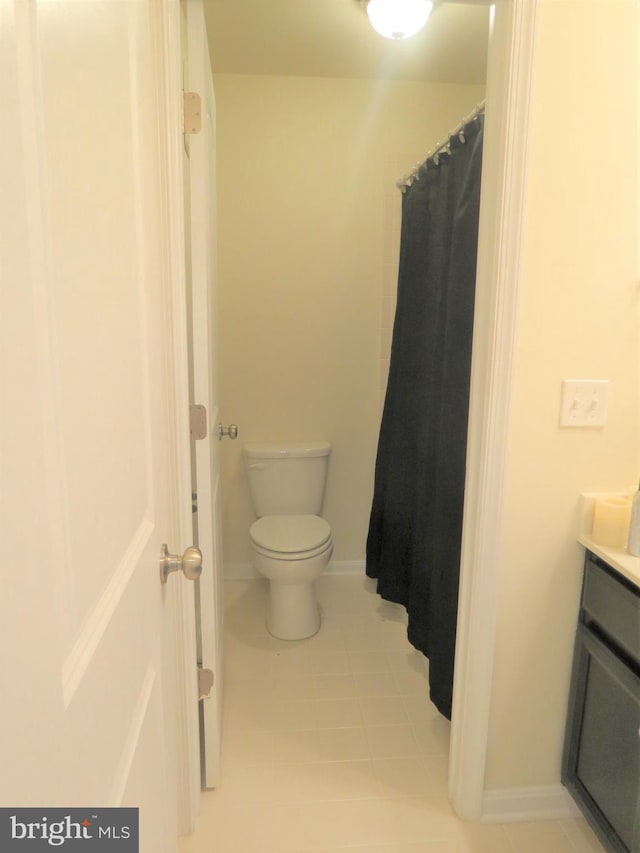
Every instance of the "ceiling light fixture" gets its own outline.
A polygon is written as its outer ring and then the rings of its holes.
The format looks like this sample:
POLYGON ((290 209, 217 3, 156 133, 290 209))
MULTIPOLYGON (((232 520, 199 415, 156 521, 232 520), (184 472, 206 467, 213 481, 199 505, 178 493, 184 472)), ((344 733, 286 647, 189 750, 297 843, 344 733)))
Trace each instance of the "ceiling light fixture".
POLYGON ((381 35, 392 40, 400 40, 410 37, 423 28, 432 10, 433 4, 430 0, 367 0, 366 9, 371 25, 381 35))

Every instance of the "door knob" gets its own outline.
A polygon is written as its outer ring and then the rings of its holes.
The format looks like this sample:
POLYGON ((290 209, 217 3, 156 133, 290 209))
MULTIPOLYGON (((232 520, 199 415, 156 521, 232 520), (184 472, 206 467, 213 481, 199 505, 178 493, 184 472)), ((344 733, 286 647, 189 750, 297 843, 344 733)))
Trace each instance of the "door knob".
POLYGON ((218 432, 219 440, 226 436, 234 440, 238 437, 238 428, 236 424, 231 424, 228 428, 223 426, 221 423, 218 426, 218 432))
POLYGON ((188 580, 196 580, 202 574, 202 554, 199 548, 192 546, 186 548, 182 557, 169 554, 166 544, 163 544, 161 549, 160 570, 162 583, 166 583, 169 574, 180 569, 188 580))

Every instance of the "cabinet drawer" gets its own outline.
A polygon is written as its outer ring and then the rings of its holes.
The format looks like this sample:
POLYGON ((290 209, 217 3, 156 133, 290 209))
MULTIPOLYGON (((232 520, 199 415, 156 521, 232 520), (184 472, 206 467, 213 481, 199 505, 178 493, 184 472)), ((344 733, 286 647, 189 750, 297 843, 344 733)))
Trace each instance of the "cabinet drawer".
POLYGON ((584 613, 582 618, 584 622, 594 622, 620 647, 637 662, 640 662, 640 591, 626 585, 600 563, 597 557, 589 554, 586 561, 582 605, 584 613))

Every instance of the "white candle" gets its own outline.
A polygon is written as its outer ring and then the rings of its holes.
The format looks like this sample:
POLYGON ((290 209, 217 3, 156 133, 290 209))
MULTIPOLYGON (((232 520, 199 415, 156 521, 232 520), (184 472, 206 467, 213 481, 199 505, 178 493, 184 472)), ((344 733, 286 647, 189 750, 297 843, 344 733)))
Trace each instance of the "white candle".
POLYGON ((628 535, 631 511, 631 500, 626 497, 610 497, 595 499, 592 536, 595 543, 606 547, 625 549, 628 535))

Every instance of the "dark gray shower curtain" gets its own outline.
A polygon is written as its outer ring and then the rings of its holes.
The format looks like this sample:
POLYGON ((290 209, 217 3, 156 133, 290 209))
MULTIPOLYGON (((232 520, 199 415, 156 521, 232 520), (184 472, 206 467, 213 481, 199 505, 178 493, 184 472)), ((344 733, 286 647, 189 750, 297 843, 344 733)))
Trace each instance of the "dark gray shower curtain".
POLYGON ((464 141, 456 135, 450 141, 451 154, 440 154, 437 164, 432 160, 420 170, 419 177, 403 195, 398 292, 392 342, 391 361, 377 453, 374 492, 367 543, 366 575, 378 579, 377 592, 384 598, 404 605, 408 612, 408 640, 429 658, 430 697, 441 713, 450 719, 451 711, 463 505, 482 152, 483 115, 464 126, 464 141))

